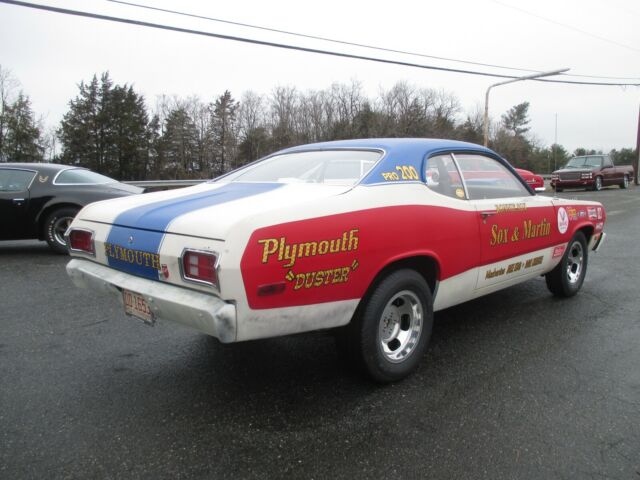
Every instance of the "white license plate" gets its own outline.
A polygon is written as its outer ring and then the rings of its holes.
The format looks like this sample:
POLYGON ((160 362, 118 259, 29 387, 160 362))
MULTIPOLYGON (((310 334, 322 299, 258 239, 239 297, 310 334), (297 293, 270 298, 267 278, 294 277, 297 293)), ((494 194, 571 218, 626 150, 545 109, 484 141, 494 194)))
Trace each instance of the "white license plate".
POLYGON ((154 316, 148 304, 143 296, 137 293, 123 289, 122 291, 125 313, 140 319, 149 324, 154 324, 154 316))

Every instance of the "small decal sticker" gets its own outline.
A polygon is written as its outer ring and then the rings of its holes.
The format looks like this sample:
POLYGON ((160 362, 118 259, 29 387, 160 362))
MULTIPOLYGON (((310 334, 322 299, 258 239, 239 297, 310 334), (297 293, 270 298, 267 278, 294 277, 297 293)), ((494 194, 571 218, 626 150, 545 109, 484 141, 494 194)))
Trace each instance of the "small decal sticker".
POLYGON ((588 211, 589 219, 597 219, 597 212, 595 207, 588 207, 588 211))
POLYGON ((587 214, 585 210, 580 210, 578 213, 579 218, 586 218, 587 214))
POLYGON ((566 210, 570 221, 576 221, 578 218, 577 211, 576 209, 572 207, 568 207, 566 210))
POLYGON ((603 211, 601 207, 598 207, 597 210, 597 218, 598 220, 602 220, 603 216, 603 211))
POLYGON ((555 258, 560 257, 564 254, 566 247, 566 245, 559 245, 554 248, 552 258, 555 258))
POLYGON ((459 198, 463 199, 464 197, 464 190, 460 188, 457 188, 455 191, 455 195, 459 198))
POLYGON ((599 231, 603 230, 603 222, 598 222, 595 226, 595 230, 599 231))
POLYGON ((44 183, 47 182, 47 181, 49 177, 47 176, 42 176, 41 174, 38 178, 38 180, 40 183, 44 183))
POLYGON ((162 264, 161 266, 161 270, 164 278, 167 279, 169 278, 169 270, 167 265, 166 264, 162 264))
POLYGON ((568 215, 566 211, 562 206, 558 210, 557 217, 558 225, 558 229, 561 234, 565 234, 568 229, 569 223, 569 219, 568 215))

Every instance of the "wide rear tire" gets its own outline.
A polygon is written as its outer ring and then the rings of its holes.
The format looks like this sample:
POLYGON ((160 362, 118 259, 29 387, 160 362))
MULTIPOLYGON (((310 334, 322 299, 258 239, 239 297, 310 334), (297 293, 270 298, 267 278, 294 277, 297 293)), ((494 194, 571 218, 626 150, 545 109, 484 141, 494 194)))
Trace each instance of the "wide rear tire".
POLYGON ((46 219, 44 225, 44 236, 51 249, 57 253, 64 254, 68 252, 64 233, 75 217, 79 210, 77 208, 69 207, 62 207, 52 212, 46 219))
POLYGON ((548 289, 556 296, 561 297, 570 297, 575 295, 580 289, 584 281, 587 272, 588 256, 587 243, 585 235, 579 231, 574 236, 569 243, 560 263, 550 272, 545 275, 545 278, 548 289))
POLYGON ((383 279, 366 298, 349 325, 339 332, 337 339, 339 349, 371 378, 381 384, 400 380, 409 375, 418 365, 426 350, 431 335, 433 324, 433 308, 431 291, 424 278, 416 270, 402 269, 393 272, 383 279))

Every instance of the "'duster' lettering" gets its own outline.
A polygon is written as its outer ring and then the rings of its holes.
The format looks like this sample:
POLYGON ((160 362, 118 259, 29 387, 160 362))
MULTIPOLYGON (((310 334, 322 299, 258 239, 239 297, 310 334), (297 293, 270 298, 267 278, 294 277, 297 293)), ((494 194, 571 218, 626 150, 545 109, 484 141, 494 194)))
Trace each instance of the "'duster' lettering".
POLYGON ((284 262, 283 267, 289 268, 295 265, 297 259, 358 250, 359 244, 358 229, 353 229, 348 231, 343 232, 341 236, 335 239, 294 243, 289 243, 285 237, 262 239, 257 241, 263 247, 261 259, 262 263, 267 263, 271 258, 275 256, 279 262, 284 262))

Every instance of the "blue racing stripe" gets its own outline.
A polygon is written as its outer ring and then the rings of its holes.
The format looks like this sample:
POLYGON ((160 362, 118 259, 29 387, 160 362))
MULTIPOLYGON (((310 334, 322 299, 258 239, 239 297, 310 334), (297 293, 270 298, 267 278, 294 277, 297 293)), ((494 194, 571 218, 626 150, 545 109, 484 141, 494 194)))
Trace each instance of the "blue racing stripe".
MULTIPOLYGON (((208 191, 160 201, 132 208, 119 214, 114 221, 106 242, 105 248, 109 266, 135 275, 158 280, 160 267, 157 261, 148 261, 149 255, 157 257, 166 229, 173 220, 180 216, 194 211, 264 193, 280 188, 283 184, 271 183, 231 183, 208 191)), ((208 217, 202 221, 215 221, 215 218, 208 217)))
POLYGON ((160 201, 132 208, 121 213, 114 221, 114 225, 132 226, 142 229, 164 231, 170 222, 179 216, 197 210, 256 195, 280 188, 283 184, 271 183, 231 183, 221 187, 204 192, 160 201))

